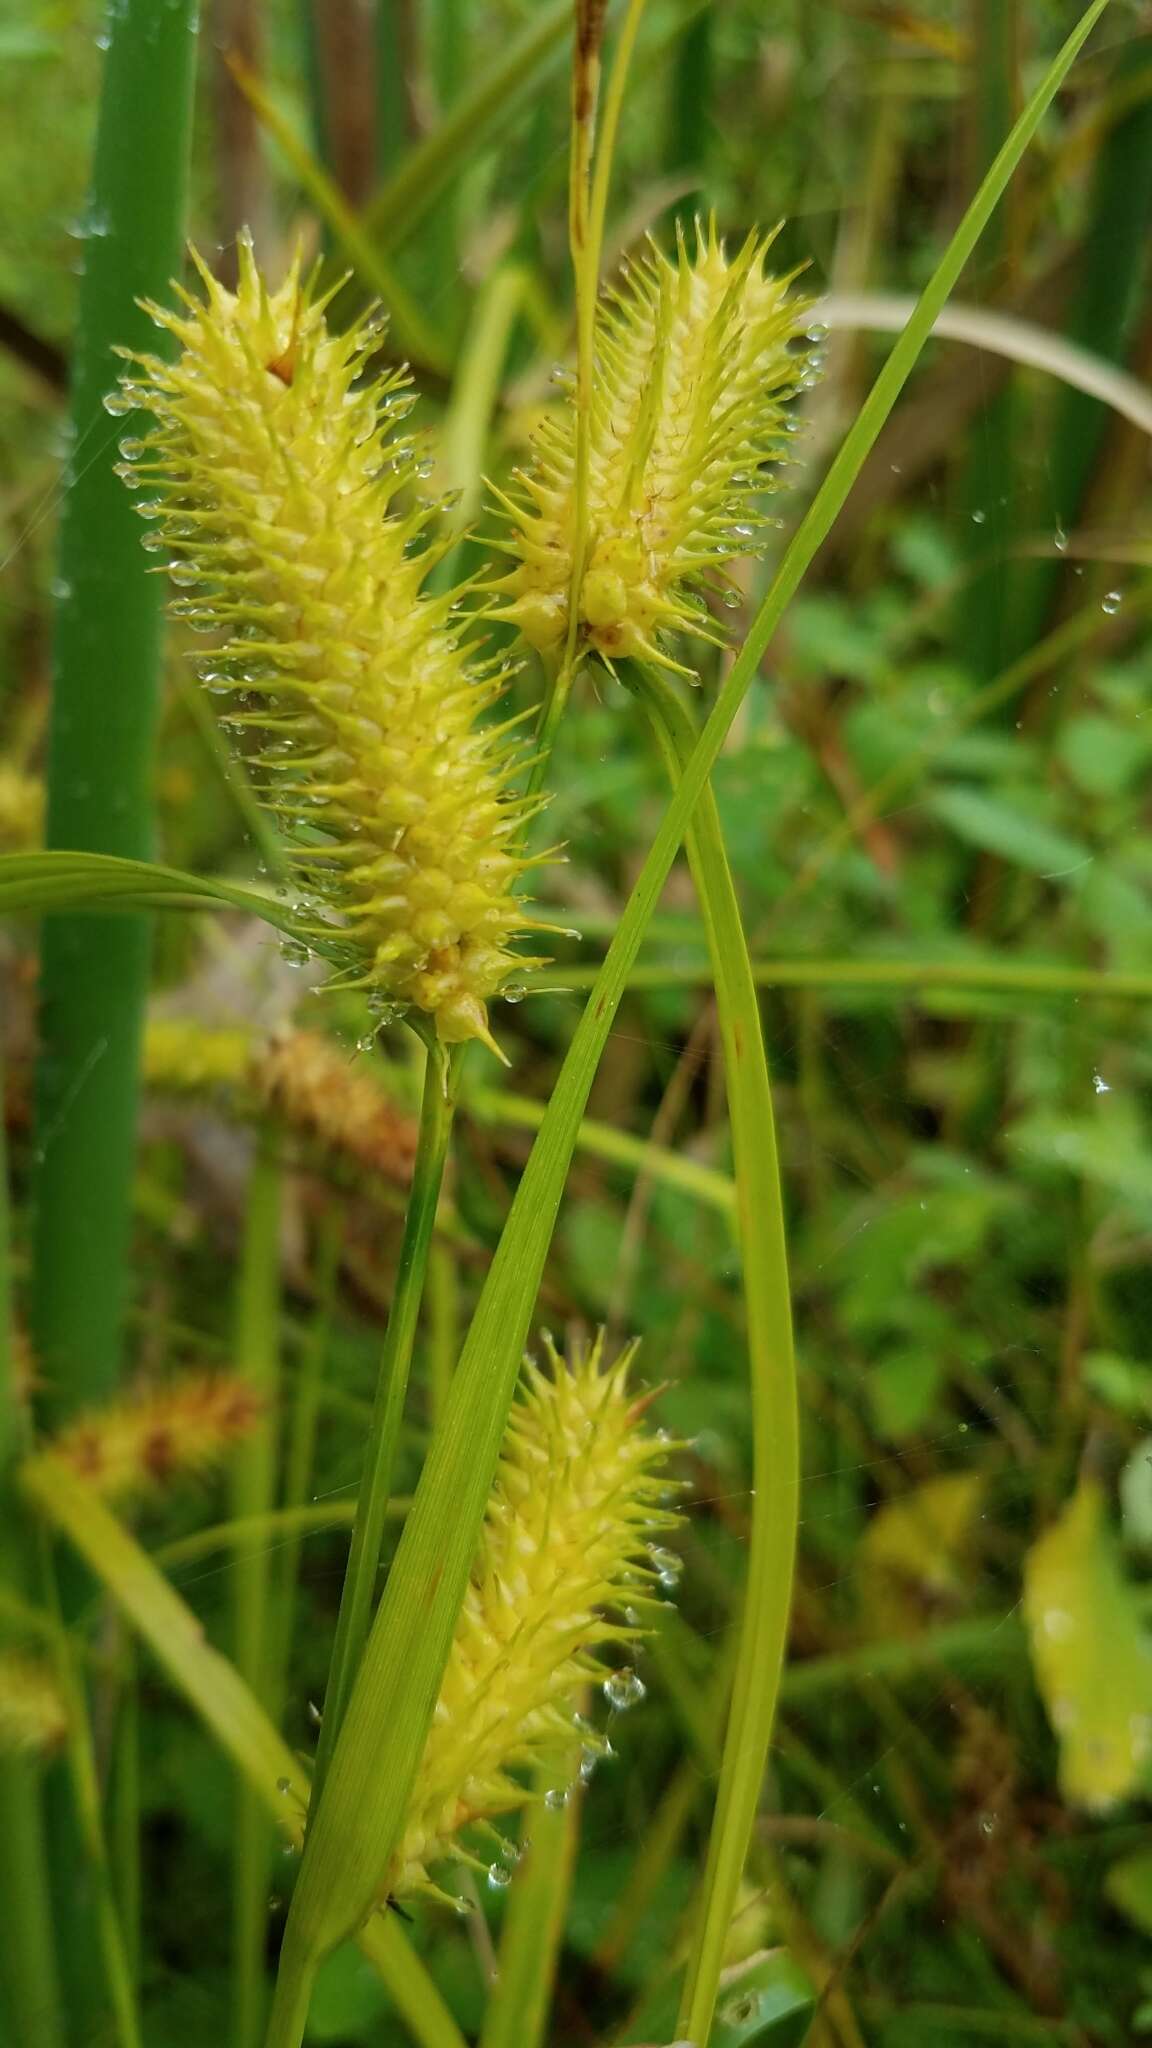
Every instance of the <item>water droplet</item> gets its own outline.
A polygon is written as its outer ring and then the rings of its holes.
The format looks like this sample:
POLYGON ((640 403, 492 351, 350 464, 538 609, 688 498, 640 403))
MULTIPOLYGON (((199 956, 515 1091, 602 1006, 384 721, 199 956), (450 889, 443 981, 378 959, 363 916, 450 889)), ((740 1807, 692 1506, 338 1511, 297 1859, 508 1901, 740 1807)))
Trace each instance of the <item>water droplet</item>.
POLYGON ((370 1031, 360 1036, 355 1043, 357 1051, 365 1054, 370 1053, 374 1050, 376 1043, 376 1031, 370 1031))
POLYGON ((120 440, 118 445, 121 456, 128 461, 135 461, 147 452, 147 443, 141 438, 137 436, 125 436, 120 440))
POLYGON ((741 603, 740 593, 735 589, 727 587, 722 594, 722 602, 725 608, 733 611, 738 609, 741 603))
POLYGON ((1074 1633, 1075 1627, 1073 1617, 1065 1610, 1054 1608, 1046 1611, 1042 1618, 1042 1626, 1046 1635, 1054 1641, 1066 1641, 1074 1633))
POLYGON ((1098 1095, 1103 1095, 1111 1092, 1111 1085, 1098 1073, 1093 1075, 1093 1082, 1094 1092, 1098 1095))
POLYGON ((502 1000, 514 1005, 522 1002, 528 992, 525 986, 517 983, 510 983, 500 991, 502 1000))
POLYGON ((279 1793, 283 1795, 289 1793, 291 1789, 291 1780, 286 1776, 282 1776, 276 1780, 276 1788, 279 1793))
POLYGON ((200 580, 199 571, 195 564, 181 558, 175 558, 168 563, 168 573, 171 581, 180 587, 190 587, 200 580))
POLYGON ((1061 553, 1066 552, 1069 544, 1069 537, 1062 525, 1058 523, 1054 531, 1053 540, 1055 549, 1061 553))
POLYGON ((982 525, 986 523, 987 515, 985 510, 981 508, 977 508, 972 511, 970 515, 972 522, 978 525, 982 525))
POLYGON ((115 417, 125 416, 136 408, 137 401, 127 390, 120 386, 116 386, 104 395, 103 402, 104 409, 115 417))
POLYGON ((1123 594, 1117 590, 1109 590, 1101 600, 1101 609, 1109 616, 1115 615, 1119 610, 1123 601, 1123 594))
POLYGON ((999 1816, 991 1811, 980 1814, 979 1821, 979 1827, 982 1834, 990 1838, 997 1832, 999 1825, 999 1816))
POLYGON ((61 576, 57 576, 52 579, 50 587, 52 597, 58 601, 64 601, 72 596, 72 586, 69 580, 61 576))
POLYGON ((661 1585, 669 1589, 674 1588, 679 1582, 684 1570, 683 1560, 673 1551, 657 1546, 649 1546, 649 1557, 661 1585))
POLYGON ((806 329, 806 338, 813 342, 821 342, 828 337, 829 329, 825 322, 815 321, 806 329))
POLYGON ((647 1693, 643 1682, 631 1667, 624 1666, 603 1681, 602 1691, 612 1709, 619 1712, 628 1710, 642 1701, 647 1693))
POLYGON ((504 1890, 510 1885, 512 1877, 512 1870, 505 1864, 501 1862, 493 1862, 487 1869, 487 1883, 492 1890, 504 1890))
POLYGON ((551 1788, 545 1793, 544 1804, 551 1811, 561 1811, 569 1804, 570 1794, 569 1789, 551 1788))

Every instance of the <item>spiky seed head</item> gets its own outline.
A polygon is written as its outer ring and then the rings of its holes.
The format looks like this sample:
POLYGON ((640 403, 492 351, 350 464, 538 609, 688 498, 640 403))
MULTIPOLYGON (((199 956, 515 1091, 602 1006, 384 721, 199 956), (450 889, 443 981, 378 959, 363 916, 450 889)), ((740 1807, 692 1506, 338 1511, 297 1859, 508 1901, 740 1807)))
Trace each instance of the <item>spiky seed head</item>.
POLYGON ((148 1086, 175 1094, 210 1092, 220 1095, 232 1112, 249 1120, 272 1119, 326 1156, 405 1186, 410 1182, 418 1135, 417 1119, 388 1093, 373 1070, 351 1063, 347 1053, 319 1032, 285 1030, 268 1037, 238 1028, 207 1029, 188 1018, 156 1017, 149 1020, 145 1033, 144 1070, 148 1086))
POLYGON ((126 1398, 78 1417, 36 1455, 53 1461, 111 1500, 145 1497, 181 1475, 205 1472, 221 1461, 240 1439, 249 1434, 261 1421, 265 1410, 259 1396, 241 1378, 220 1374, 188 1374, 165 1385, 143 1388, 126 1398))
POLYGON ((657 1581, 667 1582, 666 1554, 652 1546, 678 1519, 663 1506, 670 1484, 662 1472, 669 1444, 643 1425, 647 1397, 636 1398, 628 1383, 635 1345, 606 1367, 601 1340, 563 1360, 546 1339, 547 1372, 529 1360, 511 1417, 484 1527, 481 1547, 457 1627, 400 1848, 386 1888, 391 1895, 433 1889, 429 1868, 447 1858, 477 1862, 461 1834, 525 1804, 531 1794, 516 1774, 567 1760, 584 1745, 590 1760, 607 1751, 606 1739, 580 1720, 577 1709, 589 1684, 599 1680, 619 1706, 642 1694, 640 1681, 602 1661, 608 1645, 626 1648, 642 1633, 637 1614, 650 1604, 657 1581))
POLYGON ((67 1731, 67 1715, 62 1696, 53 1673, 43 1660, 19 1651, 0 1652, 0 1754, 47 1755, 60 1746, 67 1731))
MULTIPOLYGON (((680 235, 675 260, 652 247, 602 299, 595 327, 592 413, 589 432, 588 537, 580 591, 577 645, 604 657, 641 657, 675 667, 662 640, 671 631, 720 637, 700 595, 734 559, 753 552, 766 521, 762 503, 789 445, 787 402, 810 373, 810 359, 796 345, 810 316, 810 302, 791 290, 793 278, 768 275, 763 265, 773 237, 751 236, 732 259, 714 229, 698 223, 693 250, 680 235)), ((538 429, 534 462, 501 505, 512 530, 505 544, 516 565, 493 586, 502 597, 499 612, 542 652, 558 652, 567 640, 576 530, 576 411, 573 397, 538 429)))
POLYGON ((175 362, 134 355, 112 409, 135 405, 154 416, 151 430, 122 443, 124 481, 147 492, 140 510, 156 520, 145 542, 163 555, 179 594, 171 610, 224 640, 201 666, 207 684, 232 697, 231 724, 249 733, 268 803, 295 836, 297 863, 314 907, 311 936, 349 949, 347 980, 428 1015, 446 1042, 488 1037, 486 1004, 516 964, 509 942, 530 924, 513 893, 526 863, 516 848, 526 808, 510 789, 515 747, 506 730, 481 722, 505 688, 506 669, 483 656, 475 625, 458 614, 459 591, 430 595, 423 586, 438 553, 425 544, 431 508, 416 496, 422 468, 415 446, 396 431, 411 403, 404 371, 367 378, 380 327, 368 319, 342 335, 327 330, 324 301, 294 263, 279 289, 269 291, 244 240, 237 293, 230 293, 198 262, 204 297, 180 292, 181 310, 148 309, 180 345, 175 362))

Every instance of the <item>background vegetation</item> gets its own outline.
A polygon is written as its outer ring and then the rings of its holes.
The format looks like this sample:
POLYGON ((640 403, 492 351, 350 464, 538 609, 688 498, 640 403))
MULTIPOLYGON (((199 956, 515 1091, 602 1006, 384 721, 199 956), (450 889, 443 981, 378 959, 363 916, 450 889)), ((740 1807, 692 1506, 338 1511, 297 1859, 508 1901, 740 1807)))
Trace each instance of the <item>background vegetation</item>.
MULTIPOLYGON (((980 344, 934 341, 773 645, 713 779, 762 989, 785 1171, 803 1406, 803 1536, 784 1704, 730 1958, 766 1953, 755 1993, 730 1992, 717 2039, 848 2044, 1039 2040, 1105 2047, 1152 2033, 1152 1665, 1144 1629, 1152 1532, 1152 1134, 1148 1119, 1152 930, 1148 604, 1148 426, 1050 371, 1012 367, 992 326, 980 344)), ((311 1754, 411 1156, 416 1096, 404 1038, 238 914, 157 918, 125 1337, 115 1300, 85 1361, 86 1296, 66 1264, 32 1284, 33 1183, 76 1105, 33 1123, 34 932, 13 922, 0 957, 17 1330, 31 1317, 42 1408, 63 1417, 123 1373, 157 1383, 182 1366, 231 1365, 262 1385, 276 1420, 221 1481, 153 1493, 136 1517, 139 1539, 274 1710, 292 1747, 311 1754), (299 1508, 240 1544, 221 1523, 299 1508), (43 1332, 68 1325, 72 1352, 52 1361, 43 1332)), ((383 294, 460 528, 481 510, 483 474, 507 476, 569 353, 566 11, 547 2, 215 0, 200 43, 190 232, 226 274, 244 221, 273 273, 297 237, 355 271, 338 307, 383 294)), ((548 2041, 669 2039, 665 1991, 706 1836, 749 1519, 747 1377, 719 1038, 688 870, 670 882, 598 1075, 539 1305, 547 1324, 639 1333, 664 1426, 692 1440, 682 1577, 642 1666, 646 1703, 611 1723, 616 1752, 563 1817, 579 1840, 548 2041)), ((650 0, 619 135, 608 259, 709 209, 730 238, 780 218, 779 267, 807 261, 815 294, 915 294, 1076 11, 1060 0, 972 0, 966 5, 650 0)), ((63 466, 64 392, 75 343, 77 261, 105 231, 87 196, 104 35, 96 8, 26 0, 0 22, 0 520, 0 846, 38 844, 54 606, 69 602, 57 535, 70 484, 123 430, 103 413, 63 466)), ((96 1798, 144 2041, 174 2048, 252 2027, 292 1879, 205 1730, 128 1632, 64 1569, 59 1598, 91 1665, 96 1798)), ((472 1051, 418 1352, 399 1486, 406 1494, 586 986, 665 806, 662 766, 619 692, 600 678, 562 727, 540 840, 568 843, 541 888, 575 939, 496 1026, 511 1071, 472 1051)), ((962 302, 1019 317, 1151 385, 1152 20, 1137 0, 1115 0, 1053 108, 961 286, 962 302)), ((171 635, 155 786, 156 857, 223 881, 273 883, 248 789, 183 666, 171 635)), ((823 379, 809 391, 778 516, 793 527, 891 343, 831 318, 823 379)), ((84 1947, 92 1878, 76 1878, 58 1759, 37 1767, 64 1958, 65 2041, 112 2039, 84 1947)), ((478 1891, 465 1925, 432 1908, 409 1930, 452 2017, 471 2038, 514 1887, 478 1891)), ((343 2045, 407 2038, 369 1966, 348 1948, 322 1977, 308 2038, 343 2045)), ((4 1779, 1 1824, 14 1857, 24 1796, 4 1779)), ((5 1611, 16 1630, 21 1565, 10 1565, 5 1611)), ((747 575, 749 609, 772 560, 747 575)))

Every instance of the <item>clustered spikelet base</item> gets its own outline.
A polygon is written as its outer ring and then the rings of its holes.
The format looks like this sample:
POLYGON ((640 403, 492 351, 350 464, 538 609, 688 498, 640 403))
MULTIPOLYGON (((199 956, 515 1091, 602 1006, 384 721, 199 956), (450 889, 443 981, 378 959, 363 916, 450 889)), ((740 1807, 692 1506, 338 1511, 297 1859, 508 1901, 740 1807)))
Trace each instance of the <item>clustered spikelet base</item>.
POLYGON ((226 1374, 188 1374, 167 1384, 144 1388, 125 1398, 80 1416, 36 1454, 80 1479, 107 1499, 118 1501, 143 1498, 181 1475, 206 1473, 261 1422, 264 1411, 262 1400, 244 1381, 226 1374))
POLYGON ((641 1632, 638 1618, 673 1561, 654 1541, 678 1519, 662 1505, 670 1484, 661 1472, 668 1445, 642 1425, 647 1399, 632 1394, 628 1382, 635 1345, 605 1370, 600 1341, 564 1362, 548 1340, 548 1373, 530 1361, 510 1421, 484 1528, 481 1549, 459 1620, 403 1837, 387 1889, 392 1896, 434 1888, 429 1869, 447 1858, 478 1862, 460 1833, 524 1805, 531 1794, 516 1774, 550 1763, 575 1770, 582 1745, 589 1761, 609 1746, 577 1713, 587 1686, 599 1680, 619 1705, 643 1693, 638 1680, 603 1663, 599 1651, 634 1643, 641 1632))
POLYGON ((176 1093, 218 1091, 238 1114, 257 1119, 271 1118, 321 1152, 404 1187, 410 1183, 417 1145, 418 1125, 414 1116, 390 1098, 374 1074, 351 1063, 348 1054, 317 1031, 285 1030, 267 1038, 236 1028, 209 1030, 183 1019, 155 1018, 146 1026, 144 1076, 151 1087, 176 1093))
POLYGON ((411 403, 403 371, 366 381, 380 326, 366 319, 345 334, 328 332, 322 300, 295 264, 278 290, 269 292, 244 241, 237 293, 229 292, 200 265, 204 299, 181 292, 181 311, 148 308, 181 346, 175 363, 139 356, 110 403, 117 413, 136 405, 153 414, 153 429, 122 443, 125 481, 159 491, 140 505, 157 523, 147 537, 182 593, 172 611, 226 638, 204 665, 208 685, 232 696, 231 724, 249 730, 269 801, 295 838, 297 864, 314 913, 313 938, 347 946, 347 981, 428 1015, 445 1042, 488 1037, 486 1005, 515 965, 509 942, 530 924, 513 891, 527 863, 516 848, 528 811, 510 787, 519 752, 509 728, 480 722, 505 689, 506 669, 483 653, 455 592, 431 595, 423 588, 438 552, 426 544, 430 508, 415 495, 424 468, 414 444, 395 431, 411 403))
MULTIPOLYGON (((789 289, 793 280, 765 274, 764 261, 771 239, 752 236, 732 259, 712 227, 698 226, 694 251, 680 236, 675 261, 653 247, 627 270, 620 286, 606 294, 598 311, 588 457, 587 542, 579 599, 576 644, 605 658, 640 657, 675 668, 663 638, 676 630, 712 640, 721 637, 700 596, 732 560, 753 551, 766 520, 761 502, 786 451, 792 425, 785 405, 810 372, 807 356, 795 347, 810 313, 809 303, 789 289)), ((540 651, 559 655, 567 641, 576 529, 576 412, 571 401, 540 427, 532 469, 518 473, 516 493, 500 501, 513 530, 505 544, 516 565, 495 584, 504 616, 540 651)))

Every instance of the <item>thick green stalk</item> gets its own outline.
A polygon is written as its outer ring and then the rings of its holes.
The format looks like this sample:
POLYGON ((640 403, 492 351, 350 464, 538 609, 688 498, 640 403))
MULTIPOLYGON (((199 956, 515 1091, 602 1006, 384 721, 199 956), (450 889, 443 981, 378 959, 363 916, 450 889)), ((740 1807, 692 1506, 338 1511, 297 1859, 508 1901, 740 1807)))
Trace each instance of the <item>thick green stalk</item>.
MULTIPOLYGON (((280 1238, 280 1167, 271 1138, 260 1143, 252 1167, 237 1299, 235 1354, 236 1370, 268 1406, 266 1418, 238 1453, 234 1465, 232 1508, 236 1517, 259 1516, 274 1507, 276 1495, 275 1406, 279 1380, 280 1238)), ((233 2041, 236 2048, 254 2048, 263 2025, 265 1993, 264 1956, 271 1829, 259 1796, 244 1778, 237 1793, 233 1875, 233 2041)), ((262 1545, 239 1551, 233 1567, 233 1660, 237 1670, 261 1705, 267 1700, 274 1650, 272 1553, 262 1545)))
POLYGON ((417 1150, 392 1301, 381 1362, 337 1624, 313 1780, 311 1812, 315 1814, 334 1744, 342 1723, 370 1625, 404 1403, 437 1208, 450 1141, 460 1060, 433 1037, 428 1042, 417 1150))
MULTIPOLYGON (((151 323, 135 302, 142 295, 161 298, 181 260, 197 12, 195 0, 126 0, 112 10, 85 240, 60 554, 48 779, 47 846, 138 857, 149 854, 163 590, 143 551, 131 499, 113 472, 119 430, 102 405, 118 374, 114 346, 157 346, 151 323)), ((109 1393, 119 1375, 129 1245, 141 1018, 149 973, 149 920, 140 916, 62 917, 45 925, 42 955, 41 1055, 37 1092, 37 1172, 32 1321, 48 1405, 58 1413, 109 1393)))
MULTIPOLYGON (((710 1844, 681 2006, 679 2031, 704 2044, 711 2027, 724 1953, 766 1766, 787 1643, 800 1502, 799 1422, 783 1196, 769 1076, 756 987, 714 797, 709 786, 698 803, 688 835, 688 854, 708 940, 722 1038, 735 1170, 748 1339, 752 1417, 752 1513, 743 1617, 710 1844)), ((655 727, 675 787, 693 751, 697 732, 674 688, 656 670, 632 671, 641 700, 655 727)))

